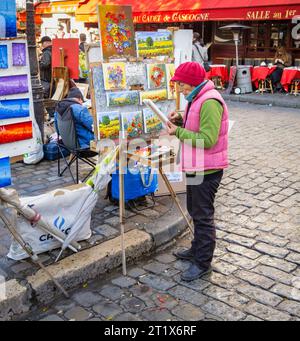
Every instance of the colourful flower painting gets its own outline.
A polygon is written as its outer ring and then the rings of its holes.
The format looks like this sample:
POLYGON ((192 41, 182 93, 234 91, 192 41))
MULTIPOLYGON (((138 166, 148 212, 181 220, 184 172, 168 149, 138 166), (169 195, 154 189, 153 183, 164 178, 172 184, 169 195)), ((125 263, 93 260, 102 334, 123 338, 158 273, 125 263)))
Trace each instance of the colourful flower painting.
POLYGON ((17 35, 17 27, 16 22, 17 24, 16 11, 16 0, 1 0, 0 3, 0 38, 9 38, 16 37, 17 35))
POLYGON ((11 185, 11 175, 10 160, 7 156, 6 158, 0 158, 0 188, 6 187, 11 185))
POLYGON ((103 63, 104 84, 105 90, 125 90, 126 88, 125 66, 125 63, 120 62, 116 62, 114 63, 103 63))
POLYGON ((32 123, 30 120, 29 122, 25 122, 13 124, 4 125, 0 125, 0 145, 3 144, 16 142, 25 140, 30 139, 33 137, 32 133, 32 123))
POLYGON ((134 105, 138 105, 139 103, 139 95, 138 91, 121 91, 119 92, 108 92, 107 95, 107 105, 108 107, 119 106, 134 105))
POLYGON ((132 13, 132 6, 100 5, 98 10, 99 18, 99 30, 101 33, 101 37, 103 56, 104 60, 114 57, 136 57, 135 41, 134 36, 134 31, 132 13))
POLYGON ((176 86, 175 82, 170 81, 173 77, 175 73, 175 64, 166 64, 167 83, 168 97, 169 100, 173 100, 176 99, 176 86))
POLYGON ((23 43, 13 43, 12 46, 12 52, 13 66, 26 66, 26 45, 23 43))
POLYGON ((151 109, 145 108, 143 110, 143 115, 144 129, 145 133, 157 134, 163 129, 163 125, 161 121, 158 117, 151 109))
POLYGON ((142 106, 144 99, 149 99, 153 101, 154 102, 163 101, 167 100, 168 96, 167 93, 167 89, 163 89, 159 90, 155 90, 140 92, 140 103, 142 106))
POLYGON ((7 69, 8 67, 8 60, 7 45, 0 45, 0 69, 7 69))
POLYGON ((26 93, 29 91, 28 84, 28 80, 27 75, 16 75, 18 76, 14 76, 0 77, 0 96, 10 95, 17 94, 26 93))
POLYGON ((122 128, 122 132, 124 137, 132 138, 136 138, 143 134, 143 119, 142 112, 138 111, 134 112, 127 112, 121 113, 122 128))
POLYGON ((168 31, 160 32, 153 32, 136 32, 137 49, 138 57, 149 58, 160 56, 172 57, 174 53, 174 46, 173 42, 172 33, 168 31))
POLYGON ((157 89, 166 88, 167 84, 167 79, 166 68, 165 64, 148 64, 147 67, 148 87, 149 89, 153 89, 153 90, 157 89))
POLYGON ((98 134, 98 138, 99 140, 104 139, 117 139, 119 138, 120 126, 120 115, 118 111, 114 111, 112 112, 106 112, 98 113, 97 116, 98 134))
POLYGON ((19 118, 28 117, 30 116, 29 101, 29 99, 13 99, 11 100, 0 100, 0 120, 5 119, 19 118))

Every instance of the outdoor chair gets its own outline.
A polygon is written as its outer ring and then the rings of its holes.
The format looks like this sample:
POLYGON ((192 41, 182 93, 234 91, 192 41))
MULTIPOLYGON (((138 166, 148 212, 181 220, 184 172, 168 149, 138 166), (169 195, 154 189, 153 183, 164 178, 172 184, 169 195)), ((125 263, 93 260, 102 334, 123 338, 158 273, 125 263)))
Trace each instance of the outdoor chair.
POLYGON ((291 86, 291 91, 290 93, 296 96, 299 94, 300 94, 300 79, 294 79, 291 86))
POLYGON ((213 77, 212 76, 212 80, 217 90, 218 89, 224 90, 224 85, 221 77, 217 76, 213 77))
POLYGON ((264 80, 262 79, 261 78, 258 82, 259 84, 258 91, 259 89, 259 93, 263 94, 264 92, 271 91, 272 95, 274 92, 274 91, 271 79, 268 78, 264 80))
POLYGON ((81 149, 79 145, 72 109, 70 107, 67 112, 65 112, 63 117, 57 113, 57 129, 58 137, 57 144, 60 155, 66 164, 65 168, 61 172, 61 161, 59 156, 58 161, 58 176, 61 177, 65 172, 68 169, 74 182, 78 184, 79 182, 79 160, 92 167, 91 171, 87 175, 82 181, 84 182, 91 175, 95 169, 96 163, 91 159, 99 155, 95 152, 89 149, 81 149), (75 162, 76 168, 76 174, 74 178, 71 167, 75 162), (64 150, 67 150, 71 155, 69 160, 64 155, 64 150))

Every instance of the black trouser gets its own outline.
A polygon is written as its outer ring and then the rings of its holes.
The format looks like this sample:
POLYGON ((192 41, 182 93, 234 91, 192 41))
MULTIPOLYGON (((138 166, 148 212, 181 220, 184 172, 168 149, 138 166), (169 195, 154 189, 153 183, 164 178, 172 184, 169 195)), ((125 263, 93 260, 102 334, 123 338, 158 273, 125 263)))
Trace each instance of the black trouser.
POLYGON ((216 243, 216 228, 214 222, 214 214, 215 210, 214 205, 215 197, 223 176, 223 170, 216 173, 204 176, 202 184, 194 185, 187 185, 187 205, 188 211, 194 222, 194 239, 192 242, 192 250, 195 262, 198 266, 204 269, 208 269, 212 261, 216 243))
POLYGON ((274 88, 275 90, 277 87, 280 83, 282 76, 283 72, 283 68, 277 67, 270 76, 271 81, 274 88))

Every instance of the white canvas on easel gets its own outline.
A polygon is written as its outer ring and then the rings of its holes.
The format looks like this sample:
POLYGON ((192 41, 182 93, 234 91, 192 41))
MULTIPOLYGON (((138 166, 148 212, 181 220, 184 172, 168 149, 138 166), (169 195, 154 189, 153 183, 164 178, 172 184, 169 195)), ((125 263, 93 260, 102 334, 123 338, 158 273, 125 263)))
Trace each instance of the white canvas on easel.
MULTIPOLYGON (((30 117, 5 119, 0 120, 0 125, 5 125, 26 122, 31 121, 35 121, 33 104, 32 91, 30 71, 29 64, 29 58, 26 38, 13 38, 11 39, 0 39, 0 45, 7 45, 8 58, 9 64, 7 69, 0 69, 0 77, 11 76, 23 75, 27 75, 28 85, 28 92, 26 93, 10 95, 1 96, 0 100, 27 99, 29 99, 30 117), (26 66, 13 66, 12 59, 12 43, 20 43, 25 44, 26 56, 26 66)), ((20 156, 30 152, 34 151, 36 144, 36 138, 37 138, 35 129, 33 124, 32 133, 34 138, 30 139, 11 143, 0 144, 0 158, 9 156, 10 157, 20 156)))
MULTIPOLYGON (((193 36, 193 30, 178 30, 174 32, 174 44, 175 52, 174 50, 175 60, 175 66, 176 68, 183 63, 192 61, 193 36)), ((187 102, 182 94, 180 96, 180 110, 184 110, 187 104, 187 102)))

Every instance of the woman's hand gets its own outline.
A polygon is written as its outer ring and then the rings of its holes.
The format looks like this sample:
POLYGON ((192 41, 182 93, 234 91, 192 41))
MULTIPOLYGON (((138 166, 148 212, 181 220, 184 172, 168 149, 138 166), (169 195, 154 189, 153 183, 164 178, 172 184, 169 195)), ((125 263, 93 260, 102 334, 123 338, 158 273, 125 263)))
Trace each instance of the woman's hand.
POLYGON ((167 131, 169 135, 176 135, 176 131, 178 127, 169 121, 167 124, 167 131))
POLYGON ((177 119, 178 120, 180 117, 180 115, 174 111, 175 112, 171 112, 168 116, 168 120, 169 118, 170 122, 175 123, 177 119))

